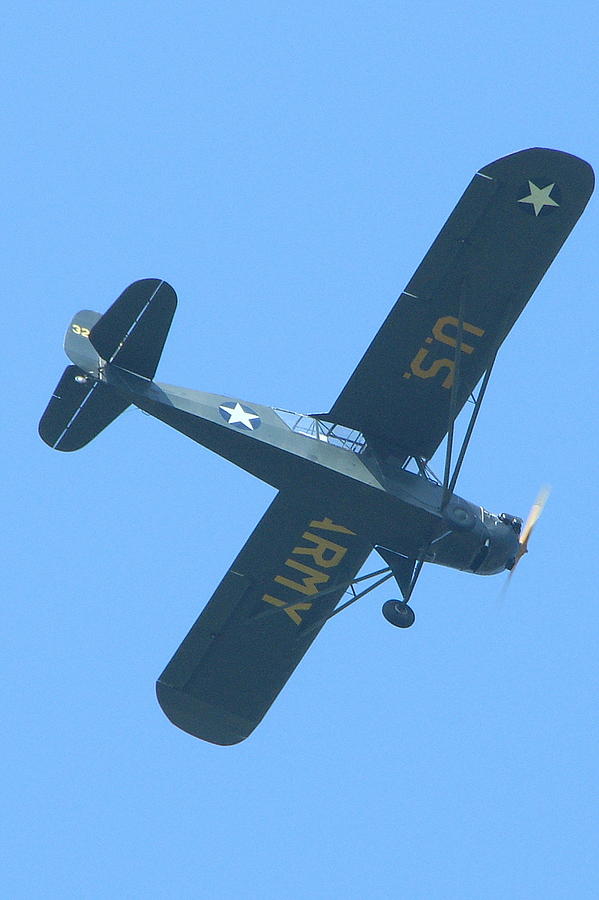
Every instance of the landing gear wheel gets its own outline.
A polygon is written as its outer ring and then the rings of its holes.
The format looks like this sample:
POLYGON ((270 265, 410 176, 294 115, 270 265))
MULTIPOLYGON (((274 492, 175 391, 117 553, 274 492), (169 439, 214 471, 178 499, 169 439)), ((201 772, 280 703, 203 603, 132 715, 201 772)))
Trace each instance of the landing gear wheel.
POLYGON ((414 610, 405 602, 398 600, 392 599, 385 602, 382 607, 382 613, 386 620, 396 627, 407 628, 414 624, 415 618, 414 610))

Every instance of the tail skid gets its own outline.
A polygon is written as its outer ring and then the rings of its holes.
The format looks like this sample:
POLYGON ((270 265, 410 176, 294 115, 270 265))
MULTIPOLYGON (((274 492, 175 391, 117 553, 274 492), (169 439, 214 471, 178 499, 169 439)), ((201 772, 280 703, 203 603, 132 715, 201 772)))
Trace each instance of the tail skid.
POLYGON ((131 284, 103 315, 89 310, 78 312, 70 324, 65 339, 65 352, 74 364, 66 368, 40 421, 39 432, 43 440, 54 449, 69 451, 79 449, 87 444, 131 404, 128 398, 104 382, 106 366, 112 365, 133 373, 149 381, 153 379, 177 304, 176 294, 171 286, 159 279, 144 279, 131 284))

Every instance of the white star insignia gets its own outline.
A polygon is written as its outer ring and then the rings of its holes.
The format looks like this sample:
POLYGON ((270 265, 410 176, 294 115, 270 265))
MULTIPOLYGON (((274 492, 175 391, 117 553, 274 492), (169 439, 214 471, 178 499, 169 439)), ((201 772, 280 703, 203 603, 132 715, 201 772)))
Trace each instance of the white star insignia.
POLYGON ((219 408, 229 416, 228 421, 229 424, 235 424, 240 423, 250 430, 254 430, 253 420, 259 419, 258 415, 254 414, 247 410, 237 401, 234 406, 222 404, 219 408))
POLYGON ((532 205, 534 209, 535 216, 538 216, 541 210, 546 206, 558 207, 559 205, 556 201, 552 199, 550 195, 552 190, 555 186, 555 182, 543 188, 537 187, 530 179, 528 182, 530 193, 528 196, 518 200, 519 203, 528 203, 532 205))

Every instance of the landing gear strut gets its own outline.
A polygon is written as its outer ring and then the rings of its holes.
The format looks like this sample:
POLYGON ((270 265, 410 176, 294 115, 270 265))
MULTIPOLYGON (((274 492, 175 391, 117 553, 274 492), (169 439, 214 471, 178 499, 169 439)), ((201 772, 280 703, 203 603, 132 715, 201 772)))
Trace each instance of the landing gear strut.
MULTIPOLYGON (((311 625, 304 633, 319 628, 327 621, 340 613, 364 596, 390 579, 394 577, 402 594, 403 600, 393 599, 386 602, 382 608, 383 616, 394 626, 404 628, 410 627, 415 622, 415 615, 408 603, 415 583, 422 568, 428 547, 427 546, 418 559, 409 559, 385 548, 376 546, 376 550, 383 558, 387 564, 386 568, 378 570, 370 574, 355 578, 346 586, 352 594, 351 598, 311 625), (363 583, 373 579, 377 579, 373 584, 357 593, 355 586, 359 583, 363 583)), ((338 590, 338 586, 333 586, 320 592, 319 596, 324 597, 327 593, 338 590)), ((272 615, 274 611, 270 611, 261 615, 272 615)))
POLYGON ((413 609, 404 601, 392 599, 385 602, 382 607, 382 613, 386 620, 396 627, 405 628, 412 626, 415 620, 415 615, 413 609))

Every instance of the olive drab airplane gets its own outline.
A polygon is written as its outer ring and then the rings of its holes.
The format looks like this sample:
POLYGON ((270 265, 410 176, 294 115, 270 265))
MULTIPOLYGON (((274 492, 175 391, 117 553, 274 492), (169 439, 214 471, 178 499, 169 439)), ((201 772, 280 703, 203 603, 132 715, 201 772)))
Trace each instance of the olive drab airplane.
POLYGON ((77 313, 68 328, 64 346, 70 361, 40 421, 42 439, 57 450, 72 451, 84 446, 131 404, 159 419, 276 488, 277 495, 158 680, 157 699, 169 719, 187 733, 226 746, 244 740, 259 723, 325 623, 364 594, 393 577, 402 598, 385 602, 382 612, 392 624, 407 628, 415 619, 408 602, 424 562, 484 575, 512 570, 524 553, 545 498, 540 496, 524 526, 519 517, 493 513, 454 494, 456 482, 499 348, 585 207, 595 185, 592 169, 585 161, 563 152, 539 148, 520 151, 491 163, 478 171, 327 414, 301 415, 236 398, 154 383, 153 379, 176 306, 175 290, 160 279, 145 279, 130 285, 103 315, 87 310, 77 313), (469 399, 472 411, 459 451, 454 445, 454 422, 469 399), (445 440, 444 477, 436 478, 427 463, 445 440), (357 575, 374 548, 384 564, 370 575, 357 575))

